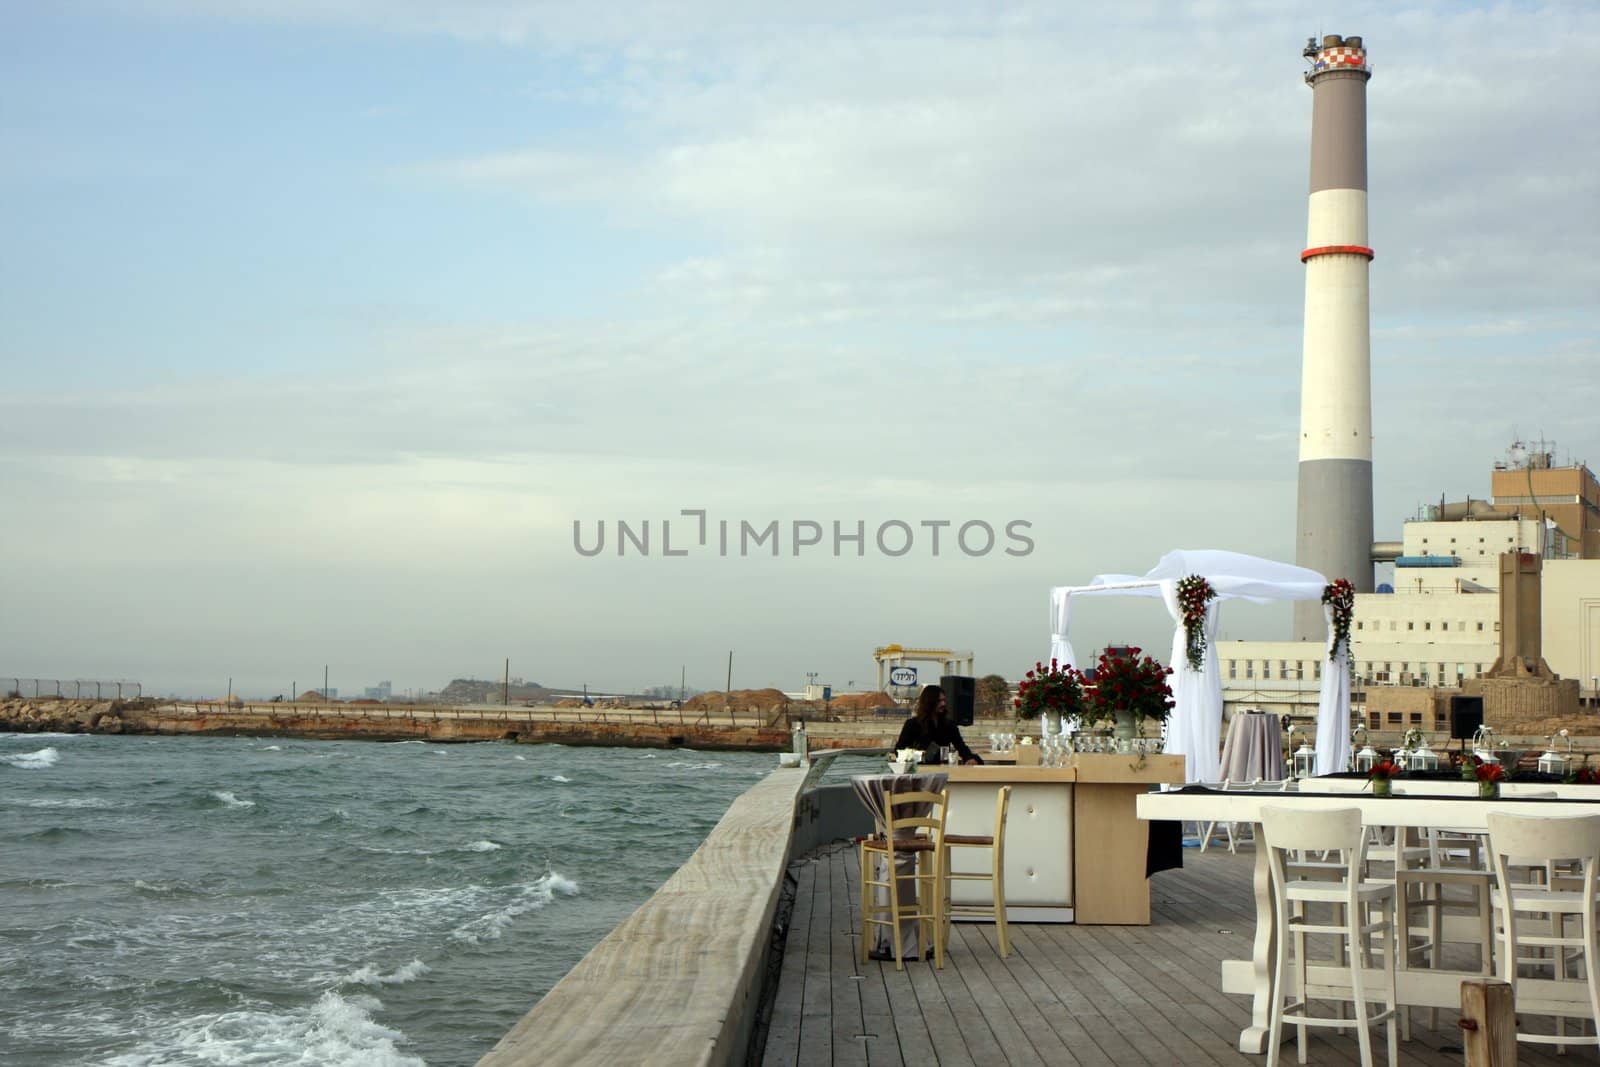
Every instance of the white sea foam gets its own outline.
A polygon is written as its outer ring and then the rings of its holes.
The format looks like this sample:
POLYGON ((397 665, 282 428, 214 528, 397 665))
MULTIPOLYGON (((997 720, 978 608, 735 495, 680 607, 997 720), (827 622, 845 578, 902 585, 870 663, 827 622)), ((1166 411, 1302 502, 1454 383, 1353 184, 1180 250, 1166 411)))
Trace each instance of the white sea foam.
POLYGON ((282 751, 282 747, 278 745, 269 745, 264 748, 263 751, 282 751))
POLYGON ((426 1067, 421 1058, 401 1052, 399 1046, 409 1043, 403 1033, 375 1022, 370 1014, 382 1008, 381 1002, 367 994, 344 997, 329 990, 310 1006, 283 1012, 241 1011, 197 1016, 176 1021, 147 1036, 139 1048, 106 1061, 110 1067, 155 1067, 176 1062, 211 1064, 314 1064, 320 1067, 426 1067))
POLYGON ((671 768, 681 768, 696 771, 714 769, 722 766, 721 762, 715 761, 697 762, 676 761, 667 763, 666 767, 671 768))
POLYGON ((23 798, 11 802, 21 806, 36 808, 67 809, 102 809, 120 806, 102 798, 91 797, 73 798, 23 798))
POLYGON ((0 757, 0 763, 8 764, 19 769, 44 769, 55 765, 59 760, 59 753, 54 747, 48 747, 30 752, 4 755, 0 757))
POLYGON ((209 795, 222 803, 229 808, 238 809, 253 808, 256 802, 238 798, 234 793, 227 791, 212 791, 209 795))
POLYGON ((514 759, 518 761, 525 761, 526 757, 519 755, 514 755, 514 759))
POLYGON ((571 779, 559 774, 551 776, 551 781, 559 783, 570 783, 571 779))
POLYGON ((39 732, 35 733, 10 733, 0 734, 0 741, 14 741, 20 743, 27 743, 42 739, 79 739, 86 735, 71 734, 58 732, 39 732))
POLYGON ((653 759, 657 758, 657 754, 653 752, 647 752, 639 755, 638 759, 653 759))
POLYGON ((463 847, 463 850, 473 852, 487 852, 500 850, 503 847, 499 844, 487 839, 482 839, 470 843, 463 847))
POLYGON ((555 872, 551 872, 522 887, 512 901, 497 910, 470 920, 452 931, 451 938, 473 944, 479 944, 486 940, 498 940, 506 929, 520 916, 530 911, 541 909, 551 902, 556 895, 571 896, 580 892, 576 883, 555 872))
POLYGON ((419 959, 415 959, 388 974, 384 974, 376 965, 367 964, 338 980, 339 984, 381 985, 396 985, 410 982, 428 973, 430 968, 419 959))

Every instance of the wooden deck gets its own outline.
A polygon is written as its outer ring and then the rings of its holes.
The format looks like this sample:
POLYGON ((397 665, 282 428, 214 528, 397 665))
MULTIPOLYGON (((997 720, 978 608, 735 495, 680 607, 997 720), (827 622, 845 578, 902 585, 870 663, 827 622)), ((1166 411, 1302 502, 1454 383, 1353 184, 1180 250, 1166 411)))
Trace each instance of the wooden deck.
MULTIPOLYGON (((909 962, 901 973, 890 963, 858 963, 859 870, 854 846, 839 844, 790 865, 798 884, 764 1056, 764 1065, 1017 1065, 1200 1064, 1260 1066, 1266 1058, 1239 1053, 1234 1044, 1249 1020, 1249 1000, 1220 992, 1220 960, 1249 958, 1254 924, 1250 852, 1185 850, 1185 868, 1153 877, 1151 926, 1012 925, 1012 957, 1001 960, 989 924, 956 924, 943 972, 928 962, 909 962)), ((1401 1064, 1461 1066, 1463 1060, 1454 1012, 1439 1011, 1440 1033, 1427 1029, 1428 1011, 1413 1011, 1412 1040, 1399 1046, 1401 1064)), ((1354 1032, 1312 1032, 1308 1060, 1315 1065, 1359 1063, 1354 1032)), ((1580 1045, 1558 1059, 1553 1050, 1522 1044, 1518 1056, 1524 1066, 1590 1062, 1596 1053, 1580 1045)), ((1375 1055, 1383 1063, 1382 1029, 1374 1029, 1375 1055)), ((1295 1063, 1292 1037, 1283 1063, 1295 1063)))

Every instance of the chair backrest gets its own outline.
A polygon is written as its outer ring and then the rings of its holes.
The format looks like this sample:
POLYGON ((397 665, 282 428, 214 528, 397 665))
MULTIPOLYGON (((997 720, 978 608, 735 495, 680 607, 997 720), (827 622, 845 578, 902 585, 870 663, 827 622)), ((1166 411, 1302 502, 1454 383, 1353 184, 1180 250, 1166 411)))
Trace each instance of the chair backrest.
POLYGON ((925 831, 935 842, 942 839, 948 802, 948 792, 907 791, 892 793, 887 796, 887 829, 890 837, 906 832, 925 831))
POLYGON ((997 792, 995 825, 993 834, 994 850, 992 871, 1003 871, 1004 843, 1010 796, 1012 785, 1000 786, 997 792))
POLYGON ((1545 816, 1490 812, 1486 816, 1491 848, 1497 866, 1503 862, 1518 865, 1544 864, 1555 861, 1574 859, 1600 863, 1600 815, 1570 816, 1545 816))
POLYGON ((1361 812, 1358 808, 1323 809, 1273 804, 1260 808, 1262 830, 1268 848, 1301 851, 1360 851, 1364 849, 1361 812))

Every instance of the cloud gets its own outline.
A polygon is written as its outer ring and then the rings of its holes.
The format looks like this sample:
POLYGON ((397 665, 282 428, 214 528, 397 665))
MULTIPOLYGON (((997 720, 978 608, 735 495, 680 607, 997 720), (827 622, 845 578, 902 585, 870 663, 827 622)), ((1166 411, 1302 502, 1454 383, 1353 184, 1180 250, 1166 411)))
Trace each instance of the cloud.
MULTIPOLYGON (((871 643, 903 639, 978 645, 982 667, 1011 671, 1037 653, 1044 588, 1104 571, 1141 572, 1178 542, 1291 557, 1310 94, 1298 84, 1304 25, 1278 5, 1145 4, 976 11, 956 3, 899 11, 835 2, 779 7, 714 0, 602 5, 404 0, 123 0, 117 8, 231 25, 328 28, 363 63, 395 35, 422 57, 438 41, 520 70, 514 78, 486 76, 470 106, 493 114, 365 162, 388 194, 425 198, 444 245, 462 218, 561 233, 548 278, 512 253, 445 293, 441 247, 417 248, 417 294, 331 294, 375 307, 330 342, 314 323, 293 335, 339 356, 326 367, 242 366, 221 343, 201 374, 128 366, 111 386, 70 359, 57 375, 43 351, 5 350, 41 376, 0 397, 0 471, 15 518, 0 533, 44 639, 0 629, 16 652, 45 659, 97 591, 115 620, 159 602, 200 623, 166 633, 208 659, 247 635, 286 660, 370 630, 372 681, 398 656, 433 676, 526 634, 557 683, 610 671, 616 687, 675 679, 681 655, 720 659, 733 639, 761 645, 739 661, 766 683, 788 671, 862 662, 871 643), (660 518, 697 505, 737 518, 1029 517, 1040 549, 1024 561, 579 561, 569 547, 571 519, 660 518), (544 314, 476 298, 508 277, 539 291, 544 314), (628 606, 627 666, 616 664, 617 604, 628 606), (220 606, 227 590, 249 593, 248 610, 220 606)), ((1592 435, 1599 148, 1583 71, 1600 38, 1600 16, 1586 7, 1468 9, 1415 4, 1351 8, 1345 30, 1365 31, 1377 71, 1369 88, 1375 417, 1379 529, 1390 536, 1418 498, 1487 490, 1486 468, 1518 421, 1580 449, 1592 435)), ((1160 612, 1152 623, 1110 614, 1084 635, 1164 647, 1160 612)), ((267 326, 308 317, 265 291, 251 306, 267 326)), ((414 101, 376 100, 362 87, 368 117, 421 115, 414 101)), ((105 359, 127 361, 127 342, 111 341, 105 359)), ((66 321, 39 334, 72 338, 66 321)), ((394 223, 375 205, 368 226, 394 223)))

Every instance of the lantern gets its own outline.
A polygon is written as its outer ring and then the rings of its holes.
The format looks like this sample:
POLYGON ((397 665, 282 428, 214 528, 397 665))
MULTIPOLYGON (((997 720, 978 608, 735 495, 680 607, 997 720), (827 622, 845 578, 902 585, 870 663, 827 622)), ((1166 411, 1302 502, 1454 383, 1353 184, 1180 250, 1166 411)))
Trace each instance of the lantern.
POLYGON ((1474 754, 1480 762, 1494 764, 1500 762, 1493 752, 1492 729, 1486 725, 1480 725, 1475 732, 1473 739, 1474 754))
POLYGON ((1299 748, 1293 752, 1293 773, 1296 778, 1308 778, 1315 775, 1316 761, 1316 752, 1308 743, 1303 742, 1299 748))
POLYGON ((1354 760, 1354 770, 1358 773, 1369 773, 1378 761, 1378 752, 1368 743, 1355 753, 1354 760))
POLYGON ((1547 750, 1539 757, 1536 766, 1537 772, 1559 776, 1564 775, 1565 766, 1565 758, 1552 748, 1547 750))
POLYGON ((1439 769, 1439 760, 1437 754, 1432 751, 1427 740, 1423 739, 1419 742, 1417 747, 1410 752, 1407 761, 1407 767, 1409 771, 1433 771, 1439 769))

